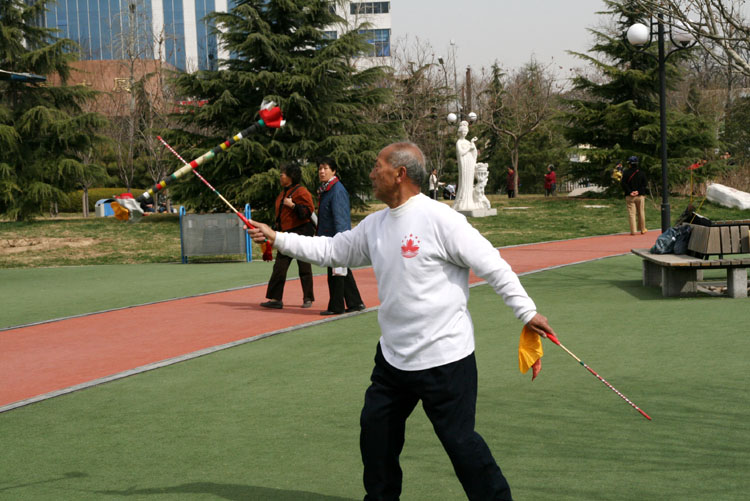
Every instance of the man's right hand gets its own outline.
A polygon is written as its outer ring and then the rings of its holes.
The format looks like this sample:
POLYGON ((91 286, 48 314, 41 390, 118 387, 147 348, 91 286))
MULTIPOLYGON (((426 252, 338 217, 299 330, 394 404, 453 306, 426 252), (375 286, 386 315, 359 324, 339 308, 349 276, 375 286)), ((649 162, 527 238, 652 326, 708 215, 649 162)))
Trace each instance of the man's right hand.
POLYGON ((276 236, 276 232, 270 227, 266 224, 250 220, 251 224, 255 226, 255 228, 250 229, 245 226, 243 226, 254 242, 258 243, 262 243, 267 241, 273 244, 276 236))
POLYGON ((546 334, 549 333, 555 335, 554 331, 548 322, 548 319, 541 314, 537 313, 525 326, 529 328, 537 333, 542 337, 547 337, 546 334))

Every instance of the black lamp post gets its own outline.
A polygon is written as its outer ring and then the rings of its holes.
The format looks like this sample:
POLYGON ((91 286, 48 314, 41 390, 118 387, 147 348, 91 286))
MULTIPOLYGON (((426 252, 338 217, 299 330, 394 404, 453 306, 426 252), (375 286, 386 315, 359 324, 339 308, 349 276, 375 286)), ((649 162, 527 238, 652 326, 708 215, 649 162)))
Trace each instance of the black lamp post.
MULTIPOLYGON (((477 121, 477 114, 470 110, 471 102, 470 96, 466 107, 470 111, 467 114, 459 100, 458 83, 457 79, 456 64, 456 44, 454 40, 450 41, 452 56, 453 68, 454 76, 453 88, 455 95, 455 112, 449 112, 445 118, 450 124, 454 124, 459 121, 466 120, 471 123, 477 121)), ((443 58, 439 58, 438 61, 443 71, 445 79, 445 88, 449 87, 447 70, 443 58)), ((471 86, 470 75, 470 69, 467 67, 467 86, 471 86)))
POLYGON ((666 231, 671 225, 668 179, 667 150, 666 88, 665 62, 670 55, 678 51, 692 47, 696 43, 691 34, 684 30, 674 29, 670 22, 669 35, 673 48, 670 52, 665 53, 665 34, 663 14, 659 13, 649 21, 650 28, 643 24, 637 23, 631 26, 627 32, 627 38, 630 44, 640 48, 644 51, 652 41, 655 33, 657 37, 658 49, 659 91, 660 111, 661 155, 662 185, 661 226, 662 232, 666 231))

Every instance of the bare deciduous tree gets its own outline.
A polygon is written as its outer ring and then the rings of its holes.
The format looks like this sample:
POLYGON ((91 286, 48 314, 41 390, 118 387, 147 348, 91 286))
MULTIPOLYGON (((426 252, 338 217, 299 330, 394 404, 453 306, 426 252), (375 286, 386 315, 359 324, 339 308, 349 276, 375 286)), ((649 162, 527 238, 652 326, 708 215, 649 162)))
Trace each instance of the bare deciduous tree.
POLYGON ((745 75, 750 75, 750 26, 747 19, 748 7, 744 0, 635 0, 634 5, 641 8, 646 15, 661 16, 664 24, 672 27, 673 31, 680 30, 690 33, 701 47, 714 59, 723 66, 728 67, 745 75))
POLYGON ((412 42, 407 37, 397 43, 392 54, 394 71, 391 83, 394 97, 390 114, 393 118, 402 122, 407 138, 420 145, 427 158, 430 167, 437 170, 438 179, 442 176, 445 166, 447 148, 446 143, 451 131, 445 119, 450 110, 448 105, 455 100, 455 95, 448 84, 447 72, 451 70, 452 61, 437 57, 429 43, 416 39, 412 42))
POLYGON ((480 119, 493 134, 506 138, 513 168, 516 172, 515 181, 515 188, 518 193, 519 167, 518 163, 520 143, 530 134, 539 128, 542 123, 551 118, 554 112, 557 94, 554 77, 547 68, 532 60, 523 67, 506 74, 495 64, 483 85, 481 93, 483 104, 480 119))
POLYGON ((137 174, 144 169, 154 183, 166 176, 170 163, 165 162, 168 153, 155 137, 159 130, 169 127, 169 113, 174 112, 175 98, 166 79, 166 72, 171 68, 163 61, 171 55, 162 53, 167 36, 163 30, 159 33, 154 33, 142 7, 143 0, 129 0, 125 11, 119 13, 126 28, 114 42, 116 51, 124 57, 120 62, 122 69, 118 72, 123 78, 115 78, 115 86, 109 94, 110 101, 107 114, 111 116, 111 126, 108 130, 116 156, 119 176, 128 190, 132 188, 137 174))

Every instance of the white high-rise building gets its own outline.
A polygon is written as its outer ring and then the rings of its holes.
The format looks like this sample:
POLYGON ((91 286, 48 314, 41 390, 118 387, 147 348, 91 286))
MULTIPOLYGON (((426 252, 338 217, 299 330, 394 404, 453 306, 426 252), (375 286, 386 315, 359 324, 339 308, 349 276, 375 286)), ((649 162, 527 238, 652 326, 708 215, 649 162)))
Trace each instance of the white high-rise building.
POLYGON ((345 22, 328 27, 326 34, 331 38, 337 38, 341 33, 346 32, 364 23, 368 24, 367 28, 362 30, 372 48, 369 53, 358 59, 357 67, 380 66, 391 66, 391 1, 365 1, 346 1, 344 2, 333 2, 337 13, 345 22))

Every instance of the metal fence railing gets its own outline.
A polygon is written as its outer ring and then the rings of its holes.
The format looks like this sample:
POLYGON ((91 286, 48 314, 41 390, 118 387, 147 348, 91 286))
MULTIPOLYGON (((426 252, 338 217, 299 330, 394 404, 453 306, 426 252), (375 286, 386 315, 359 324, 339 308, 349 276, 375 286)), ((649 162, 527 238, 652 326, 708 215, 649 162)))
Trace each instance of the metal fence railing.
MULTIPOLYGON (((252 245, 249 236, 243 228, 242 221, 234 214, 229 213, 209 214, 188 214, 182 206, 180 212, 181 259, 182 263, 187 263, 189 257, 195 256, 239 254, 244 254, 247 262, 252 262, 252 245)), ((247 203, 244 210, 246 218, 250 219, 251 215, 250 207, 247 203)))

